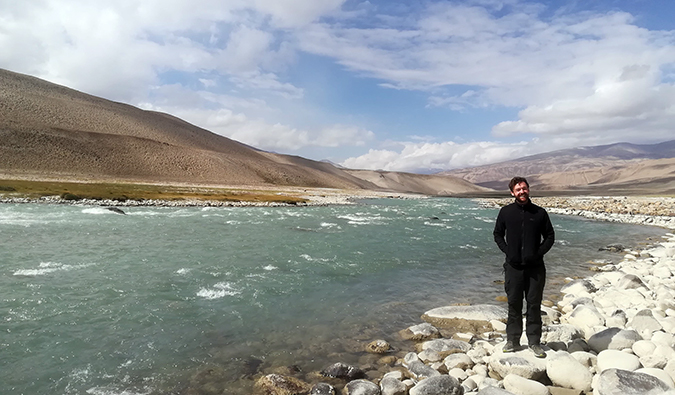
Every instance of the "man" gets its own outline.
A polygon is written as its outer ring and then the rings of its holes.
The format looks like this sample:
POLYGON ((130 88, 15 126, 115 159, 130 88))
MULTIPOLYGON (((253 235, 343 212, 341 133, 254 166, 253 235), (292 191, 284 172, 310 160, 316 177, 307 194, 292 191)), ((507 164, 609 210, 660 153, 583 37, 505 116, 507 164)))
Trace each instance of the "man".
POLYGON ((525 178, 515 176, 509 183, 510 194, 515 197, 515 202, 501 208, 498 215, 493 233, 495 242, 506 257, 504 265, 505 287, 508 303, 508 315, 506 332, 507 340, 503 352, 512 352, 520 347, 520 339, 523 329, 522 314, 523 296, 527 302, 526 319, 526 334, 530 348, 537 357, 544 358, 546 355, 540 344, 542 329, 541 309, 546 273, 543 257, 550 250, 554 243, 555 234, 547 212, 542 208, 532 203, 529 197, 529 184, 525 178))

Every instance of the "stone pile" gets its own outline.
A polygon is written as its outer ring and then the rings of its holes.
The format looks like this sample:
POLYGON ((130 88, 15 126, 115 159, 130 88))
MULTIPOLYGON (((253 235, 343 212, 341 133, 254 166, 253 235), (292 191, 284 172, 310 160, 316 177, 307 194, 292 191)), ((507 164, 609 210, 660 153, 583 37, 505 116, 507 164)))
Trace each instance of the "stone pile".
MULTIPOLYGON (((675 235, 669 232, 662 241, 641 252, 625 251, 621 263, 604 265, 601 271, 586 279, 572 280, 561 289, 563 297, 557 304, 542 308, 544 324, 542 340, 546 354, 546 358, 537 358, 525 345, 515 352, 503 353, 506 308, 489 305, 467 306, 447 306, 428 311, 422 317, 425 322, 402 330, 399 335, 411 343, 411 350, 397 352, 380 339, 373 341, 363 352, 396 355, 385 374, 374 377, 382 370, 369 367, 360 368, 338 363, 311 377, 316 384, 299 383, 291 376, 285 384, 282 377, 266 375, 259 379, 255 390, 261 394, 428 395, 546 395, 675 394, 675 235), (454 332, 452 328, 469 329, 473 332, 454 332), (278 387, 268 386, 269 382, 284 383, 278 387), (289 392, 283 388, 295 388, 289 392)), ((527 344, 524 335, 520 344, 527 344)))
POLYGON ((290 203, 279 201, 229 201, 194 199, 167 200, 155 199, 134 200, 130 199, 124 201, 108 199, 84 199, 72 200, 64 199, 57 195, 53 196, 43 196, 38 198, 22 197, 11 197, 0 195, 0 203, 26 204, 30 203, 47 204, 62 204, 82 206, 128 207, 275 207, 349 205, 354 205, 360 199, 390 198, 397 199, 423 199, 427 196, 417 194, 405 193, 395 193, 361 190, 346 191, 322 189, 320 190, 312 190, 294 191, 290 196, 297 196, 308 200, 304 202, 290 203))
MULTIPOLYGON (((653 225, 671 229, 675 229, 675 198, 669 197, 627 197, 543 197, 531 198, 534 203, 543 207, 550 213, 579 216, 597 220, 644 225, 653 225)), ((514 199, 479 199, 480 203, 487 206, 494 206, 498 207, 512 202, 514 199)))

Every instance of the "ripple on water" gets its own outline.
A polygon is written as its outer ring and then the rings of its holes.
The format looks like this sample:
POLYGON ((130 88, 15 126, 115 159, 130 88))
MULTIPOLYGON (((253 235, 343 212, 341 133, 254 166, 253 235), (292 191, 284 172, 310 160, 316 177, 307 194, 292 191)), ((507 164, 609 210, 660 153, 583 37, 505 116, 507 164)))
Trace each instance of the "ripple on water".
POLYGON ((231 296, 240 295, 241 291, 236 290, 231 283, 227 282, 219 282, 214 285, 210 288, 202 288, 197 292, 197 296, 203 298, 207 300, 213 300, 222 298, 227 296, 231 296))

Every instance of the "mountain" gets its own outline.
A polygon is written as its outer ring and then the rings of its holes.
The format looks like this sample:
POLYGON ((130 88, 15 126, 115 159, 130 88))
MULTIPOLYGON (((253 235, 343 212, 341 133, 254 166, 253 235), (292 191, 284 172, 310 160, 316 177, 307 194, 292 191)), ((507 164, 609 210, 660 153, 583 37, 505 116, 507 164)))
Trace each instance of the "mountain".
MULTIPOLYGON (((43 180, 115 181, 234 186, 268 185, 381 190, 379 186, 349 173, 329 163, 314 161, 300 157, 266 152, 213 133, 168 114, 146 110, 96 97, 33 77, 0 69, 0 178, 27 178, 43 180)), ((421 181, 419 187, 425 190, 421 181)), ((413 189, 409 191, 424 193, 413 189)))
POLYGON ((544 190, 588 192, 607 190, 647 190, 649 186, 658 187, 654 192, 668 190, 669 183, 668 179, 673 176, 669 159, 675 158, 675 140, 656 144, 643 145, 624 143, 559 150, 494 164, 445 172, 440 174, 456 176, 478 185, 498 190, 507 190, 508 179, 516 175, 527 177, 534 189, 544 190), (663 179, 663 186, 655 181, 663 179))
POLYGON ((488 192, 493 190, 484 187, 480 187, 459 178, 440 175, 426 175, 398 172, 377 171, 365 170, 355 170, 345 169, 347 173, 376 185, 381 188, 387 190, 393 190, 401 192, 416 192, 431 195, 438 195, 443 196, 461 194, 475 194, 488 192))
POLYGON ((675 157, 662 159, 646 160, 613 166, 609 166, 569 172, 557 173, 550 173, 535 175, 528 179, 535 189, 546 191, 563 191, 572 192, 618 194, 675 194, 675 157))

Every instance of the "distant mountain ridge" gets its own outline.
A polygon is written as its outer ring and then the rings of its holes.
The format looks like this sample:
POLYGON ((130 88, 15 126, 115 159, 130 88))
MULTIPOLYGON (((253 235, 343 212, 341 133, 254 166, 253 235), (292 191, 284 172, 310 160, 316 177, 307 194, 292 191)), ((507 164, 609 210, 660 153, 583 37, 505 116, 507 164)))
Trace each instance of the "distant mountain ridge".
POLYGON ((675 140, 662 143, 641 145, 628 143, 619 143, 597 146, 591 146, 559 150, 519 158, 515 160, 507 161, 494 164, 443 172, 440 174, 454 175, 480 185, 509 178, 516 174, 527 176, 551 173, 583 170, 623 164, 651 159, 675 158, 675 140))
MULTIPOLYGON (((289 155, 267 152, 210 132, 168 114, 143 110, 132 106, 103 99, 33 77, 0 69, 0 178, 14 178, 200 184, 204 185, 247 186, 265 185, 382 190, 379 186, 348 173, 332 164, 289 155)), ((463 193, 466 189, 466 183, 452 176, 446 176, 448 191, 452 194, 452 181, 459 183, 463 193)), ((425 193, 419 190, 407 189, 405 192, 425 193)), ((480 187, 470 186, 478 191, 480 187)))
POLYGON ((495 164, 443 172, 442 174, 456 176, 478 185, 498 190, 505 190, 509 179, 516 175, 527 177, 531 184, 541 190, 574 191, 595 191, 624 189, 645 190, 650 188, 666 191, 675 188, 670 182, 670 178, 675 176, 675 140, 654 144, 643 144, 619 143, 559 150, 520 158, 495 164), (658 180, 662 180, 662 185, 658 185, 658 180))

